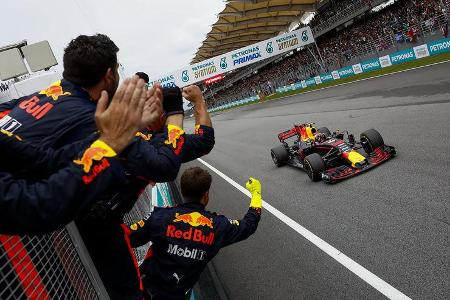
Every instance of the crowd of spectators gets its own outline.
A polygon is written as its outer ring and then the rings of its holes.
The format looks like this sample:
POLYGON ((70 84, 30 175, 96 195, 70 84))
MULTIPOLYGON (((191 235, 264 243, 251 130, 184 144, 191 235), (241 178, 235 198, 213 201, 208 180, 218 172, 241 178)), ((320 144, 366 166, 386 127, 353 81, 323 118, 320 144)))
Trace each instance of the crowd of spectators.
MULTIPOLYGON (((408 43, 415 44, 425 30, 437 30, 441 29, 444 36, 448 36, 448 23, 450 7, 450 0, 398 0, 390 5, 354 20, 350 26, 332 31, 319 37, 317 42, 321 57, 314 48, 300 50, 279 61, 254 72, 250 76, 234 83, 231 87, 229 77, 219 83, 227 87, 209 98, 211 106, 218 106, 254 95, 259 93, 268 94, 274 93, 277 87, 300 81, 344 66, 361 57, 393 48, 397 44, 408 43)), ((328 8, 319 12, 310 24, 313 28, 322 21, 319 20, 330 18, 338 14, 340 8, 360 3, 371 6, 371 1, 365 0, 346 0, 344 1, 332 1, 328 8)))
POLYGON ((339 18, 344 16, 348 10, 353 9, 367 5, 372 6, 372 0, 331 0, 319 9, 311 20, 309 24, 312 28, 316 28, 321 27, 325 24, 331 19, 339 18))

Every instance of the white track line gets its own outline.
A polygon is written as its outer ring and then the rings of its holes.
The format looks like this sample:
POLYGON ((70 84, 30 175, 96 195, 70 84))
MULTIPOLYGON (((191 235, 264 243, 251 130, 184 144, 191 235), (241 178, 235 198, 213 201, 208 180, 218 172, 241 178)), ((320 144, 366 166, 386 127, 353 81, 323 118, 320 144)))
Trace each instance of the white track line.
MULTIPOLYGON (((407 296, 353 260, 302 226, 263 200, 263 207, 284 223, 290 227, 309 241, 359 277, 374 288, 387 297, 391 299, 412 299, 407 296)), ((250 192, 223 173, 201 159, 197 160, 204 165, 244 194, 249 197, 251 197, 250 192)))

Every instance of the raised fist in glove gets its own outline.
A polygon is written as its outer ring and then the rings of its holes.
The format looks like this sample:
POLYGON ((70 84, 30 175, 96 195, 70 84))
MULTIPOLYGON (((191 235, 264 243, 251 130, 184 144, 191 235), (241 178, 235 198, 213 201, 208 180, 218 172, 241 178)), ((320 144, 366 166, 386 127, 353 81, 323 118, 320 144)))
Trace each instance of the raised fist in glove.
POLYGON ((163 88, 163 107, 166 114, 166 116, 168 116, 176 114, 183 114, 184 112, 183 105, 183 101, 181 89, 178 87, 171 87, 169 88, 163 88))
POLYGON ((248 189, 252 195, 251 200, 250 207, 257 208, 261 208, 262 206, 261 188, 261 184, 260 181, 252 177, 250 177, 246 184, 247 191, 248 189))

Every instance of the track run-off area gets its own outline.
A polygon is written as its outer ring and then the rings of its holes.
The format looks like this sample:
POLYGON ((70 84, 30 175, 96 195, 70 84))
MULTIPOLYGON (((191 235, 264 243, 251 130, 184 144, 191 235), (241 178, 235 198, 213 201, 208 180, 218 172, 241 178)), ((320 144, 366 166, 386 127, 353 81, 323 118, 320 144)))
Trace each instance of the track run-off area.
MULTIPOLYGON (((244 107, 214 115, 213 122, 216 132, 216 146, 210 154, 183 167, 197 165, 209 170, 213 177, 208 209, 224 214, 231 218, 241 218, 247 210, 249 198, 243 187, 249 176, 259 178, 262 183, 265 209, 257 232, 247 240, 223 249, 213 261, 218 276, 229 299, 382 299, 386 298, 439 299, 450 299, 450 62, 435 65, 244 107), (337 184, 313 183, 303 171, 287 166, 278 169, 271 160, 269 149, 278 145, 277 133, 290 129, 294 123, 315 122, 318 127, 326 126, 331 130, 347 130, 358 137, 361 132, 371 128, 377 129, 382 135, 386 144, 395 146, 398 154, 395 158, 370 171, 337 184)), ((194 121, 187 121, 185 127, 191 130, 194 121)))

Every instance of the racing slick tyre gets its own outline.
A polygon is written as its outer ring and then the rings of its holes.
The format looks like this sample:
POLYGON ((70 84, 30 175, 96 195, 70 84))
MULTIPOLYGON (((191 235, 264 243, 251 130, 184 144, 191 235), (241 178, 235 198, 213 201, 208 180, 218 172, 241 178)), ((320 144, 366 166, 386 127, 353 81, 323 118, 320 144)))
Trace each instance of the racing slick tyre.
POLYGON ((377 148, 384 145, 384 143, 383 139, 381 135, 377 130, 373 129, 370 129, 366 131, 362 133, 361 132, 360 139, 363 147, 366 152, 366 153, 370 154, 371 153, 377 148))
POLYGON ((319 154, 315 153, 314 153, 305 157, 304 162, 304 166, 305 170, 312 181, 320 181, 322 178, 322 172, 326 170, 325 164, 322 158, 319 154))
POLYGON ((318 129, 317 132, 324 134, 325 134, 325 135, 327 138, 331 136, 332 135, 330 131, 327 127, 322 127, 318 129))
POLYGON ((271 153, 272 159, 276 166, 279 167, 280 167, 286 164, 289 159, 289 154, 285 147, 286 146, 281 145, 277 147, 271 149, 271 153))

